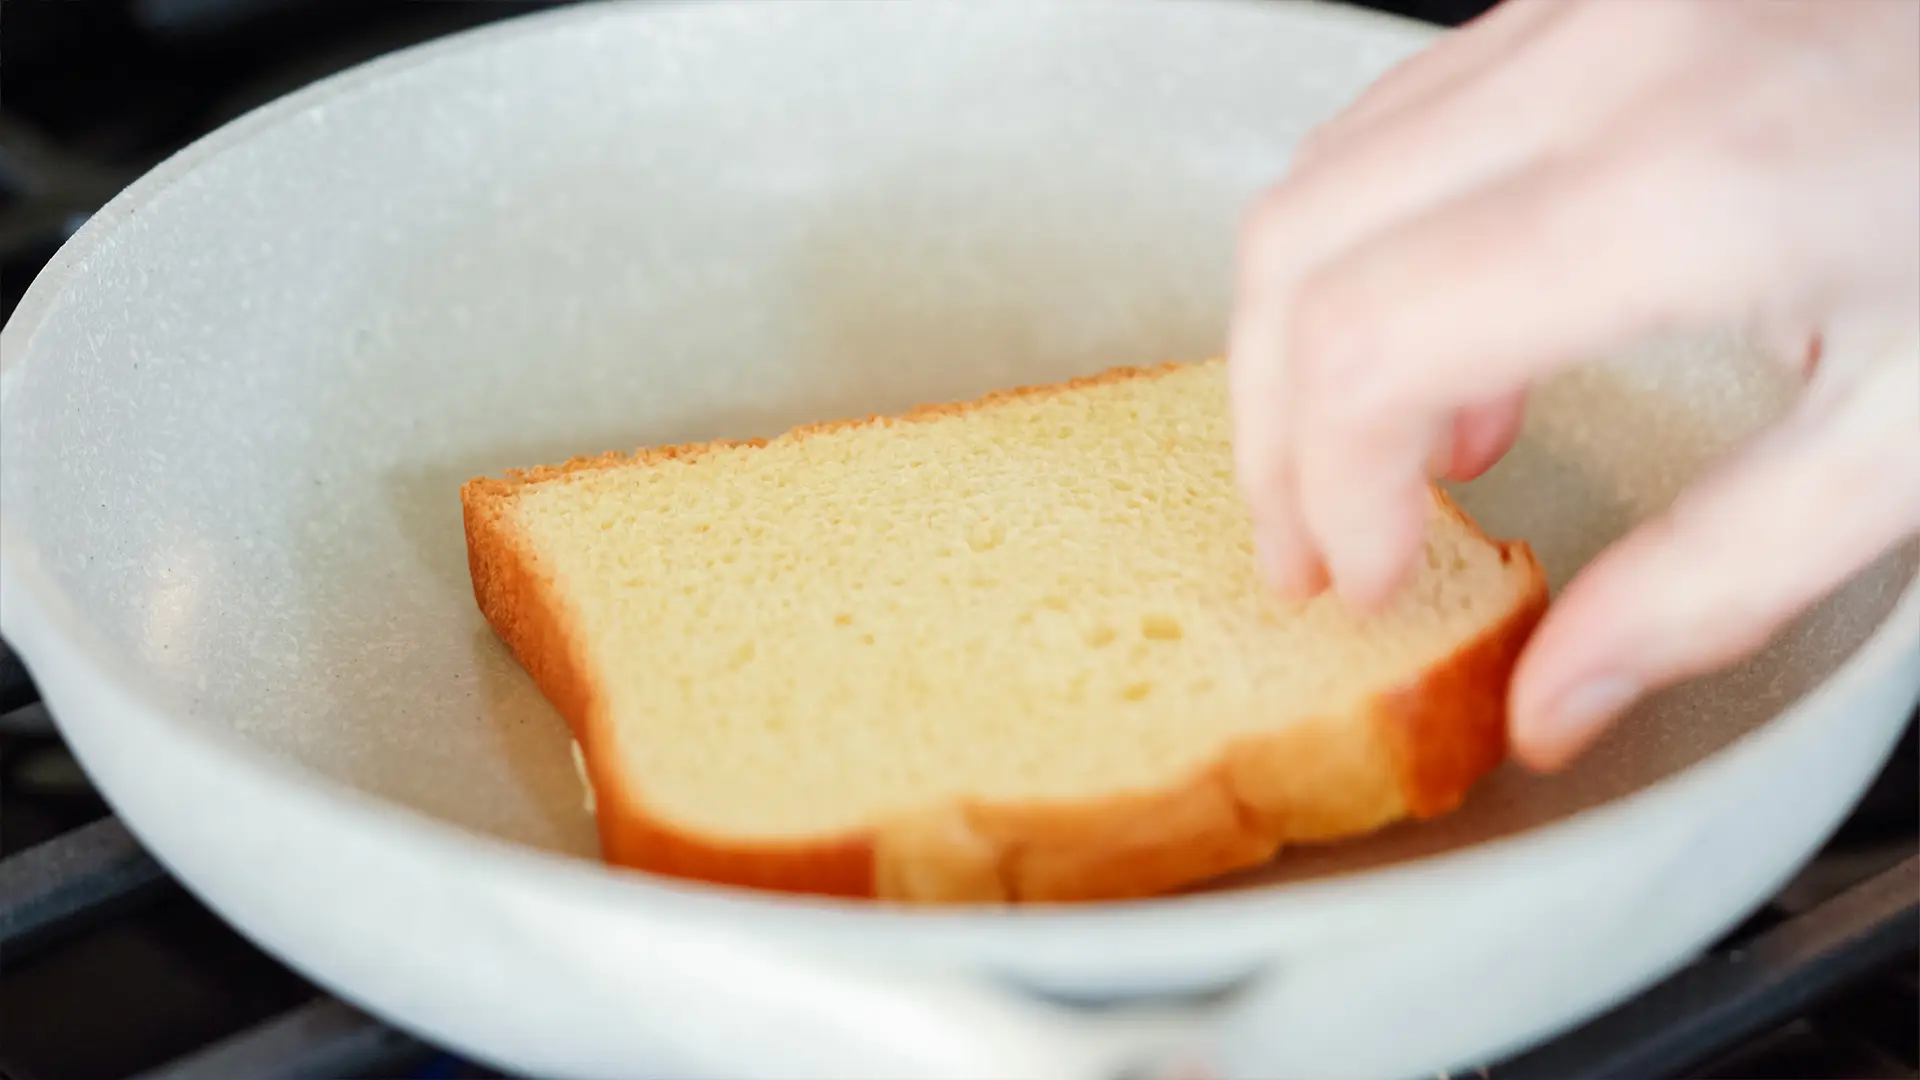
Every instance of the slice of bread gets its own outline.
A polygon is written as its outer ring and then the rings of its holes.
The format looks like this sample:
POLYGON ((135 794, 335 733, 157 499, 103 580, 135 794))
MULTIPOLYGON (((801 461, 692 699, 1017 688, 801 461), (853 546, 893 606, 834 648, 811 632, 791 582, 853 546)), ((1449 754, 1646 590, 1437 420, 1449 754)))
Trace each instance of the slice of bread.
POLYGON ((462 492, 472 580, 481 611, 571 727, 584 754, 605 860, 617 865, 741 886, 918 902, 1077 901, 1154 895, 1269 859, 1284 842, 1328 840, 1451 809, 1505 754, 1505 694, 1516 654, 1548 603, 1544 576, 1526 545, 1494 543, 1436 489, 1430 537, 1415 577, 1386 612, 1361 619, 1330 595, 1299 605, 1276 599, 1257 580, 1248 517, 1233 485, 1223 366, 1212 362, 1134 370, 883 418, 806 427, 768 442, 720 442, 585 459, 467 483, 462 492))

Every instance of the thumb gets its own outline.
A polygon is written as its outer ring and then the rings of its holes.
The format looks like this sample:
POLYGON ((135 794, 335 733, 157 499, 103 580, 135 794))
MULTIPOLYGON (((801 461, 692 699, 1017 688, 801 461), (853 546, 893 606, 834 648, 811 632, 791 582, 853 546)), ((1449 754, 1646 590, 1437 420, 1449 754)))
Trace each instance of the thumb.
POLYGON ((1643 694, 1732 663, 1760 649, 1785 623, 1920 527, 1920 349, 1910 348, 1852 373, 1850 385, 1812 387, 1793 413, 1685 495, 1663 516, 1642 526, 1601 556, 1569 586, 1536 633, 1514 677, 1511 742, 1522 763, 1549 771, 1565 765, 1643 694))

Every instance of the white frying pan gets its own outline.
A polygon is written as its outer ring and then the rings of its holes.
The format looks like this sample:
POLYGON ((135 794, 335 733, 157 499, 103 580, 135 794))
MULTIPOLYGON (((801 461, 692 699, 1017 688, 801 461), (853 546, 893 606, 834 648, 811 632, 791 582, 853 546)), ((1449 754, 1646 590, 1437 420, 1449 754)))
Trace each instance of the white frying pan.
MULTIPOLYGON (((1843 814, 1885 757, 1920 687, 1920 595, 1910 548, 1864 574, 1751 665, 1663 697, 1565 778, 1497 774, 1457 817, 1341 847, 1285 854, 1273 868, 1200 896, 1062 911, 913 913, 698 887, 600 868, 560 724, 479 620, 465 573, 456 485, 469 475, 636 444, 737 435, 1220 348, 1234 220, 1303 133, 1425 38, 1411 27, 1318 6, 1236 3, 834 3, 594 6, 513 23, 377 62, 249 115, 167 162, 100 213, 37 281, 0 339, 0 629, 22 652, 83 763, 139 837, 206 901, 264 946, 338 993, 427 1036, 536 1076, 1103 1080, 1178 1050, 1236 1077, 1398 1077, 1472 1066, 1570 1025, 1671 969, 1782 882, 1843 814)), ((1520 448, 1465 499, 1494 531, 1533 539, 1558 582, 1786 401, 1791 388, 1727 343, 1667 342, 1546 386, 1520 448)))

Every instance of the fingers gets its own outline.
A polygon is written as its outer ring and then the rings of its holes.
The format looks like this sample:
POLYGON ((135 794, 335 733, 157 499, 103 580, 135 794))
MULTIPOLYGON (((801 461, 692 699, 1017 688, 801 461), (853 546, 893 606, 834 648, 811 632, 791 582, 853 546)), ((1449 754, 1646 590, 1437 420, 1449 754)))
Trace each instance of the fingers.
POLYGON ((1265 256, 1256 252, 1248 266, 1248 245, 1242 245, 1241 294, 1235 310, 1255 313, 1252 317, 1237 317, 1231 331, 1228 370, 1236 479, 1252 514, 1259 569, 1271 587, 1287 597, 1303 600, 1324 591, 1328 578, 1300 511, 1288 432, 1292 428, 1286 366, 1278 362, 1284 325, 1272 317, 1264 298, 1271 272, 1257 262, 1265 256))
MULTIPOLYGON (((1330 582, 1350 605, 1364 612, 1383 606, 1413 566, 1422 542, 1431 500, 1425 467, 1441 437, 1451 438, 1451 425, 1431 416, 1422 430, 1403 425, 1400 432, 1408 437, 1401 441, 1348 442, 1364 456, 1345 462, 1335 460, 1336 446, 1320 434, 1308 434, 1299 442, 1297 480, 1301 512, 1314 547, 1324 561, 1330 582), (1338 542, 1328 543, 1327 536, 1339 536, 1338 542)), ((1319 427, 1316 419, 1304 426, 1319 427)))
POLYGON ((1485 472, 1511 449, 1521 430, 1525 400, 1525 392, 1514 392, 1500 397, 1489 403, 1465 408, 1455 417, 1444 468, 1433 470, 1436 475, 1463 482, 1473 480, 1485 472))
MULTIPOLYGON (((1266 576, 1285 593, 1308 596, 1328 581, 1321 553, 1327 546, 1303 509, 1296 455, 1305 416, 1323 403, 1290 372, 1296 297, 1302 278, 1321 263, 1514 171, 1541 155, 1552 139, 1583 122, 1582 81, 1565 76, 1567 43, 1551 34, 1551 15, 1572 6, 1541 3, 1516 6, 1528 19, 1489 28, 1534 44, 1520 57, 1507 57, 1497 73, 1479 81, 1460 69, 1457 89, 1425 107, 1369 124, 1365 135, 1343 139, 1268 193, 1249 216, 1241 235, 1229 353, 1237 473, 1254 518, 1266 576)), ((1362 558, 1384 569, 1363 574, 1368 580, 1391 576, 1395 550, 1410 558, 1410 543, 1402 536, 1381 556, 1362 558)), ((1425 495, 1399 475, 1395 489, 1406 501, 1401 517, 1412 520, 1411 503, 1425 495)), ((1500 398, 1510 387, 1456 403, 1500 398)), ((1429 446, 1413 454, 1414 468, 1436 447, 1429 446)), ((1606 77, 1604 69, 1589 68, 1585 79, 1606 77)), ((1371 528, 1360 516, 1348 533, 1371 528)), ((1349 313, 1362 320, 1377 314, 1369 310, 1349 313)), ((1385 297, 1379 303, 1396 305, 1406 297, 1385 297)))
POLYGON ((1756 443, 1672 510, 1607 553, 1561 598, 1525 659, 1514 689, 1515 749, 1539 767, 1558 766, 1641 693, 1742 656, 1832 585, 1920 525, 1920 330, 1908 336, 1902 361, 1849 362, 1833 335, 1835 316, 1896 306, 1911 315, 1913 261, 1879 255, 1913 208, 1907 52, 1882 47, 1892 36, 1849 6, 1642 5, 1542 2, 1509 7, 1395 71, 1314 139, 1286 180, 1264 198, 1243 231, 1230 355, 1237 464, 1270 578, 1296 592, 1330 583, 1362 609, 1382 604, 1412 567, 1426 519, 1428 474, 1468 478, 1486 469, 1517 437, 1524 387, 1537 378, 1656 331, 1759 323, 1785 339, 1775 348, 1813 384, 1793 420, 1756 443), (1804 32, 1788 16, 1837 27, 1810 65, 1804 32))
POLYGON ((1361 607, 1376 607, 1398 586, 1417 552, 1419 536, 1401 530, 1422 500, 1425 469, 1456 410, 1506 397, 1532 380, 1656 330, 1719 322, 1755 293, 1766 264, 1752 249, 1758 241, 1731 210, 1739 201, 1684 152, 1604 152, 1594 159, 1544 162, 1379 234, 1312 272, 1298 287, 1286 344, 1296 422, 1290 434, 1300 515, 1340 594, 1361 607))
POLYGON ((1811 394, 1788 423, 1771 431, 1685 496, 1668 514, 1631 534, 1588 568, 1560 597, 1528 647, 1512 689, 1512 740, 1516 756, 1534 768, 1553 770, 1570 761, 1636 700, 1654 689, 1727 665, 1759 649, 1781 627, 1844 579, 1920 528, 1920 348, 1909 341, 1902 361, 1877 364, 1872 377, 1836 392, 1811 394))

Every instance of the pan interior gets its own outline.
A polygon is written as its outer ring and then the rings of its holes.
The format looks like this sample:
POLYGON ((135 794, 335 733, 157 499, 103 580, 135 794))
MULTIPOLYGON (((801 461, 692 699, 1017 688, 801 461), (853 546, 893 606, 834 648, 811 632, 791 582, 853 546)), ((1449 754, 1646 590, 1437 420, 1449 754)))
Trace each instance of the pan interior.
MULTIPOLYGON (((637 445, 743 435, 1131 365, 1219 352, 1234 228, 1246 199, 1283 168, 1292 144, 1422 38, 1408 30, 1299 5, 840 5, 624 6, 545 19, 351 78, 201 157, 91 243, 7 372, 3 495, 10 523, 42 553, 45 569, 186 722, 218 726, 331 779, 481 833, 586 856, 594 840, 560 722, 477 616, 467 579, 456 487, 470 475, 637 445)), ((1787 377, 1725 341, 1665 341, 1600 361, 1543 387, 1516 452, 1461 497, 1492 531, 1533 541, 1557 584, 1792 399, 1787 377)), ((1298 852, 1236 884, 1327 874, 1445 850, 1559 819, 1683 769, 1755 727, 1813 686, 1877 625, 1915 569, 1911 550, 1864 574, 1753 662, 1652 702, 1572 773, 1549 782, 1500 773, 1455 817, 1331 849, 1298 852)))

